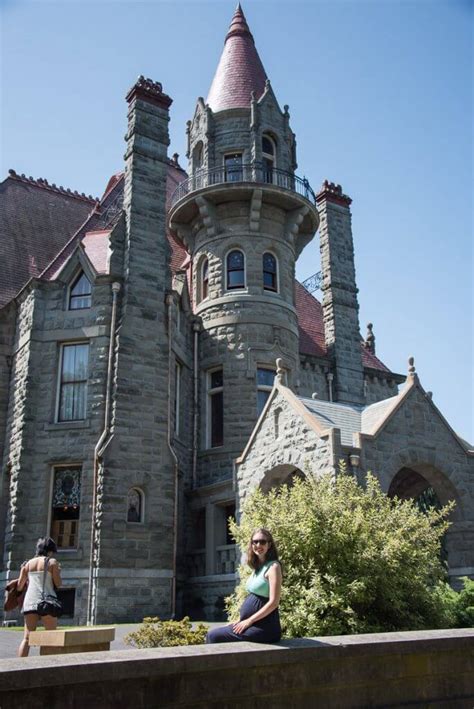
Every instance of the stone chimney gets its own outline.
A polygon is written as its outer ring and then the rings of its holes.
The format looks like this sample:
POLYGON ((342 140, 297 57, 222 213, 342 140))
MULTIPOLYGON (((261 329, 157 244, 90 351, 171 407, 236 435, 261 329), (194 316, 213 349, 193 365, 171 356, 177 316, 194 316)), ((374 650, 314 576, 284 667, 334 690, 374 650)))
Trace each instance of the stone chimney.
POLYGON ((320 245, 322 276, 323 310, 325 339, 328 351, 333 360, 335 377, 334 386, 334 399, 340 402, 360 404, 365 402, 364 392, 362 355, 358 313, 357 289, 356 285, 350 205, 352 200, 342 192, 342 187, 326 180, 317 196, 317 204, 320 216, 320 245))

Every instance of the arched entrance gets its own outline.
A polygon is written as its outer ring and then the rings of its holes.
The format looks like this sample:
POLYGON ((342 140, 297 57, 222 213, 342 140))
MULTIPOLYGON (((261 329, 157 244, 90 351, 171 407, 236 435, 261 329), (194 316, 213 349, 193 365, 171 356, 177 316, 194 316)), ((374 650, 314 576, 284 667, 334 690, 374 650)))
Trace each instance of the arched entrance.
POLYGON ((262 491, 266 493, 272 489, 277 488, 283 485, 292 486, 296 479, 305 479, 305 474, 300 469, 293 465, 287 464, 281 464, 265 472, 259 486, 262 491))
POLYGON ((451 567, 459 566, 456 559, 456 538, 459 533, 457 523, 462 521, 463 515, 459 497, 454 486, 447 477, 432 465, 422 463, 402 467, 393 477, 388 490, 389 497, 397 497, 404 500, 413 499, 423 512, 432 507, 439 509, 451 501, 455 501, 455 506, 450 516, 451 525, 445 536, 442 549, 442 558, 451 567))

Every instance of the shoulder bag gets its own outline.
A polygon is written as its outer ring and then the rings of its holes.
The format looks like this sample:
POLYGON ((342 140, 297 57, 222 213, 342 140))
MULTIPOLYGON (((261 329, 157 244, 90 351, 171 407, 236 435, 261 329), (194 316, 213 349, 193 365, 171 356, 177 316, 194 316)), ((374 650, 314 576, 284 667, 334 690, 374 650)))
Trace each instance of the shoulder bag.
POLYGON ((46 557, 44 567, 42 593, 42 600, 38 603, 37 610, 38 615, 45 616, 60 617, 62 613, 62 604, 55 595, 45 594, 45 586, 48 563, 50 558, 46 557))

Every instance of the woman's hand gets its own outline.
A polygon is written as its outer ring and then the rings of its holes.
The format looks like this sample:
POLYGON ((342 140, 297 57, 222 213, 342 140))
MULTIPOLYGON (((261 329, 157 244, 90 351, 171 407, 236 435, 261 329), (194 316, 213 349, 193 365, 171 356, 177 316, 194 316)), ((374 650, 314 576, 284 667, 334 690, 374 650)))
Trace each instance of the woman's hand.
POLYGON ((233 625, 233 630, 235 633, 240 635, 252 625, 251 619, 247 619, 234 624, 233 625))

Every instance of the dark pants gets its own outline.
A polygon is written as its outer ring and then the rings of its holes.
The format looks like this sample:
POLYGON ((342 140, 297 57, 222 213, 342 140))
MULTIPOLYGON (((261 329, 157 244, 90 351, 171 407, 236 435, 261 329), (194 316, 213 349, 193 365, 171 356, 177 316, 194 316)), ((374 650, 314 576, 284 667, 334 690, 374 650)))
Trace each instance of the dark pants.
MULTIPOLYGON (((243 633, 239 634, 235 633, 231 625, 216 628, 209 631, 206 638, 206 644, 230 642, 247 641, 261 643, 271 643, 278 642, 281 637, 281 629, 278 609, 275 609, 267 616, 246 629, 243 633)), ((267 598, 250 593, 245 600, 240 609, 240 621, 247 619, 259 610, 268 602, 267 598)))

